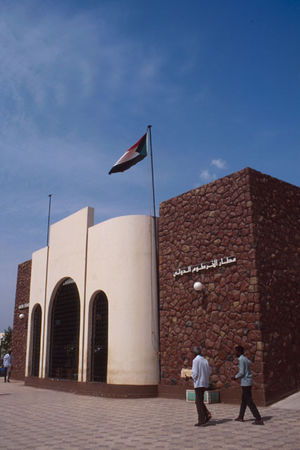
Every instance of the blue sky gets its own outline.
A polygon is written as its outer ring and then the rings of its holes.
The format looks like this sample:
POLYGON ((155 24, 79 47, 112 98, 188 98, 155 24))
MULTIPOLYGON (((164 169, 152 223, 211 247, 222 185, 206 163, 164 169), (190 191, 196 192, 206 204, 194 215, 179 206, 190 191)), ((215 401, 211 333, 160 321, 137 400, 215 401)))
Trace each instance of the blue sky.
POLYGON ((17 270, 18 264, 31 258, 32 252, 46 245, 48 204, 48 194, 53 193, 51 222, 55 222, 86 206, 95 207, 95 223, 119 215, 152 213, 150 157, 122 174, 107 175, 110 168, 119 157, 145 133, 148 124, 152 124, 152 131, 157 203, 196 187, 249 166, 290 183, 299 185, 300 103, 300 0, 213 0, 165 1, 127 0, 71 0, 15 1, 1 0, 0 7, 0 300, 0 331, 12 324, 17 270))

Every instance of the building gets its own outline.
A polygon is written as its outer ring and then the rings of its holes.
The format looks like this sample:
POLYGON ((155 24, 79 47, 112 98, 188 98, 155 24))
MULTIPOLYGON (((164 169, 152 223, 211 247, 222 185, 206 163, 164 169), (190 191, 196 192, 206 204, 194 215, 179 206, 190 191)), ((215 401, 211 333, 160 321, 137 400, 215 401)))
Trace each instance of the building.
POLYGON ((49 245, 33 253, 32 260, 19 267, 13 348, 13 353, 21 353, 15 350, 19 345, 18 336, 25 338, 24 327, 28 324, 26 361, 22 350, 22 356, 15 359, 15 376, 24 377, 24 360, 26 383, 51 388, 55 379, 55 387, 83 392, 92 392, 96 389, 99 395, 147 396, 156 394, 159 377, 158 348, 157 290, 154 230, 153 218, 145 216, 128 216, 116 218, 94 225, 93 208, 86 208, 51 226, 49 245), (20 302, 27 307, 27 317, 19 318, 20 302))
MULTIPOLYGON (((153 219, 145 216, 124 217, 93 225, 89 208, 51 226, 50 246, 33 254, 31 274, 29 261, 19 266, 19 278, 31 279, 28 314, 27 352, 25 374, 26 383, 102 395, 136 396, 157 395, 184 398, 186 389, 192 384, 180 375, 182 370, 191 366, 193 344, 200 344, 212 368, 211 382, 221 393, 221 401, 236 402, 240 396, 238 383, 230 381, 236 370, 233 347, 242 344, 251 360, 254 377, 254 397, 259 405, 269 404, 299 389, 300 383, 299 330, 300 320, 299 285, 299 228, 300 191, 297 187, 247 168, 241 171, 163 202, 160 206, 159 231, 159 312, 156 307, 156 278, 153 219), (69 339, 58 338, 59 321, 73 307, 77 323, 78 347, 69 339), (105 342, 106 356, 97 361, 98 334, 108 336, 105 342), (105 360, 107 364, 105 374, 96 379, 97 367, 105 367, 105 360), (66 299, 71 291, 70 297, 79 299, 77 305, 68 305, 66 299), (60 360, 66 361, 68 355, 73 357, 70 367, 62 367, 60 360), (97 314, 108 318, 97 326, 97 314), (58 304, 65 303, 65 309, 59 312, 58 304), (195 281, 200 286, 201 290, 194 290, 195 281), (41 335, 40 348, 36 343, 41 335)), ((18 317, 21 293, 17 288, 14 334, 18 335, 22 322, 18 317)), ((12 351, 18 354, 18 344, 12 351)), ((25 372, 20 364, 20 376, 25 372)))

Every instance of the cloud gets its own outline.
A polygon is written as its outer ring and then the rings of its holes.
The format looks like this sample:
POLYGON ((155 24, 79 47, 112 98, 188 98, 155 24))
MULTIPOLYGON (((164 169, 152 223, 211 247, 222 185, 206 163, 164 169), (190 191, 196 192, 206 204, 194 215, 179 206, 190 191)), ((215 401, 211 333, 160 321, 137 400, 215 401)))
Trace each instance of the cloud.
POLYGON ((200 179, 204 182, 209 182, 215 180, 217 177, 215 173, 211 173, 209 170, 205 169, 200 173, 200 179))
POLYGON ((0 91, 13 102, 15 107, 22 109, 30 101, 32 107, 47 110, 53 103, 59 106, 68 105, 86 99, 90 102, 92 97, 96 94, 97 101, 101 103, 101 97, 111 100, 134 93, 138 99, 144 90, 161 89, 158 75, 161 74, 162 66, 167 66, 166 55, 145 48, 143 43, 124 36, 120 41, 118 33, 118 20, 117 13, 113 19, 105 20, 106 14, 105 9, 99 13, 100 7, 89 11, 68 15, 58 8, 48 9, 46 13, 33 14, 32 8, 33 2, 27 2, 25 6, 5 8, 0 6, 0 38, 1 42, 0 53, 1 64, 0 71, 0 91))
POLYGON ((226 162, 224 160, 220 159, 214 159, 211 161, 211 165, 217 167, 218 169, 222 169, 226 168, 226 162))
POLYGON ((2 62, 0 72, 0 90, 10 94, 12 100, 20 107, 26 101, 31 100, 35 106, 48 107, 49 100, 56 97, 60 103, 63 98, 71 95, 70 85, 77 84, 76 95, 82 96, 86 95, 92 91, 93 78, 91 74, 92 70, 89 58, 95 43, 94 25, 84 16, 73 17, 64 20, 56 14, 55 19, 51 13, 39 17, 30 14, 30 8, 5 8, 1 11, 0 32, 0 37, 2 44, 0 50, 0 57, 2 62))
MULTIPOLYGON (((200 180, 203 182, 207 183, 213 181, 219 177, 220 175, 216 172, 209 169, 203 169, 200 174, 200 180)), ((209 165, 214 167, 219 171, 226 168, 227 166, 226 161, 223 160, 219 158, 219 159, 212 159, 209 165)))

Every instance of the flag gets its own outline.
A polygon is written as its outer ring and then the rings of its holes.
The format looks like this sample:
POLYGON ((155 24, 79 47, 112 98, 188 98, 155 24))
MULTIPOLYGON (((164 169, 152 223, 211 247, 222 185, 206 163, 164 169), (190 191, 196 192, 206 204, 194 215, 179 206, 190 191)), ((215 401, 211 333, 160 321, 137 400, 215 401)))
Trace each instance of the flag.
POLYGON ((135 144, 124 153, 121 158, 117 161, 109 172, 109 174, 118 172, 122 172, 128 169, 143 159, 147 156, 147 133, 140 138, 136 144, 135 144))

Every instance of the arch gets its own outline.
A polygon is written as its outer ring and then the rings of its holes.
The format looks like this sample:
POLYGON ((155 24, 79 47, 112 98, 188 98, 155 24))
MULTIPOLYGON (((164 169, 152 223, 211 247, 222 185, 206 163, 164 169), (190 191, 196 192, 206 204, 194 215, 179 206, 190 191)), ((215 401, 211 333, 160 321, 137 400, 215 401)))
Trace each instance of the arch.
POLYGON ((106 383, 107 379, 107 367, 108 345, 108 302, 106 294, 102 291, 99 291, 94 297, 90 304, 90 320, 89 322, 91 327, 90 334, 90 366, 89 377, 90 381, 93 381, 106 383))
POLYGON ((31 376, 39 377, 40 355, 41 333, 41 321, 42 313, 41 306, 38 304, 33 307, 32 313, 32 338, 31 361, 31 376))
POLYGON ((67 379, 78 380, 78 374, 79 340, 80 314, 80 304, 79 293, 76 284, 72 278, 67 278, 58 285, 52 304, 51 313, 49 318, 50 322, 50 334, 49 365, 48 376, 52 378, 67 379))

